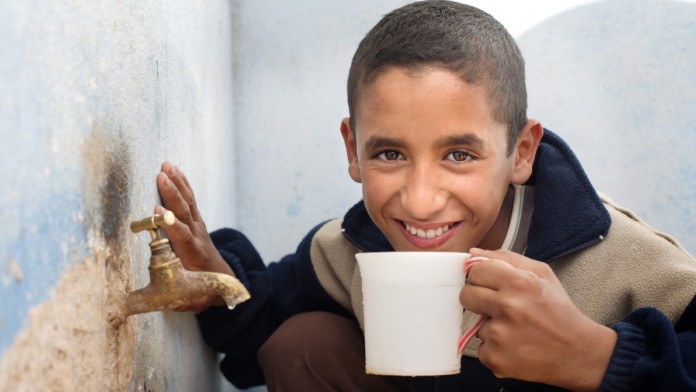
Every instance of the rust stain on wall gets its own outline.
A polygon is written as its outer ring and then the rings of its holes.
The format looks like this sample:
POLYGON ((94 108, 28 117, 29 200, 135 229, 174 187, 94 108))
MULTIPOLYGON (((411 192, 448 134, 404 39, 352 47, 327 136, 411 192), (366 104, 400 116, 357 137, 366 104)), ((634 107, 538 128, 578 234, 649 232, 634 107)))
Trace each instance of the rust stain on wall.
MULTIPOLYGON (((116 250, 126 246, 127 226, 126 220, 130 209, 130 187, 131 159, 128 145, 120 134, 112 135, 94 126, 91 133, 83 142, 82 150, 84 174, 82 187, 83 191, 83 202, 89 214, 88 219, 103 236, 107 246, 116 250)), ((120 263, 119 257, 109 262, 120 263)))

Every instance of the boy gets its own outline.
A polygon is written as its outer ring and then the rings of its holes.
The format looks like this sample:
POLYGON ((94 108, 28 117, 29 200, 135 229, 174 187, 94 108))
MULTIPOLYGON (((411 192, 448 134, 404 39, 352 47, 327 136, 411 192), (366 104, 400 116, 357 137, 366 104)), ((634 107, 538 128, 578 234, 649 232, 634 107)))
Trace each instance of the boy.
POLYGON ((597 195, 568 146, 537 121, 527 119, 523 59, 514 41, 498 22, 477 8, 446 1, 428 1, 409 4, 385 16, 363 39, 354 56, 348 80, 349 117, 340 124, 352 179, 362 184, 363 199, 342 218, 318 225, 306 236, 296 252, 267 267, 242 234, 229 228, 208 235, 185 175, 167 162, 156 180, 165 207, 173 211, 179 221, 166 231, 179 257, 189 269, 235 274, 249 289, 253 298, 230 312, 218 298, 205 298, 185 308, 197 312, 202 334, 211 347, 226 354, 220 366, 226 377, 241 388, 266 383, 270 390, 487 390, 695 390, 696 382, 696 262, 670 238, 654 233, 631 214, 597 195), (402 378, 365 375, 359 273, 354 257, 358 251, 427 250, 467 252, 490 259, 473 267, 459 298, 465 309, 488 317, 462 359, 462 373, 453 376, 402 378))

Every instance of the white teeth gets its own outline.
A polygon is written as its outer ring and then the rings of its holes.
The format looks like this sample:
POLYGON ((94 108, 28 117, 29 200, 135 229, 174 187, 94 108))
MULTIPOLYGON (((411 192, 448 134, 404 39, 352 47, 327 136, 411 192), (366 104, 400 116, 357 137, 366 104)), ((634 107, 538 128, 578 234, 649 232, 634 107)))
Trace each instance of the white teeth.
POLYGON ((440 236, 446 232, 450 229, 450 225, 444 225, 435 229, 430 229, 426 230, 417 228, 408 224, 404 222, 405 227, 408 232, 417 237, 425 239, 431 239, 440 236))

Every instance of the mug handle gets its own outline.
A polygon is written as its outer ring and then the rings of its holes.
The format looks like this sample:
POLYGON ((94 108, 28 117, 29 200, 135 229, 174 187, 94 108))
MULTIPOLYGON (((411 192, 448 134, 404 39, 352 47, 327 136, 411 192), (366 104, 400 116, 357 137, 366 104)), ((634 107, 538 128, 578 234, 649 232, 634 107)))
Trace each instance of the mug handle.
MULTIPOLYGON (((462 356, 465 348, 469 342, 476 334, 483 323, 487 318, 485 315, 481 315, 473 326, 468 329, 463 335, 460 339, 458 343, 458 355, 462 356)), ((472 266, 478 263, 489 259, 481 256, 467 260, 465 263, 464 270, 464 274, 468 274, 472 266)))

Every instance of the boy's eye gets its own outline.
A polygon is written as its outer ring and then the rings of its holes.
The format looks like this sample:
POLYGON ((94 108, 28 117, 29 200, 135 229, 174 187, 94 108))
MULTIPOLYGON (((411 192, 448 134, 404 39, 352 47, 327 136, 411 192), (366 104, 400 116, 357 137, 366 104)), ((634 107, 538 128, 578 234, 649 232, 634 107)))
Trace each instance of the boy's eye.
POLYGON ((457 162, 463 162, 469 160, 474 158, 467 152, 461 150, 457 150, 450 153, 446 155, 445 159, 457 162))
POLYGON ((385 151, 378 154, 377 157, 381 159, 382 160, 391 161, 395 161, 401 159, 402 159, 402 155, 399 152, 395 151, 385 151))

